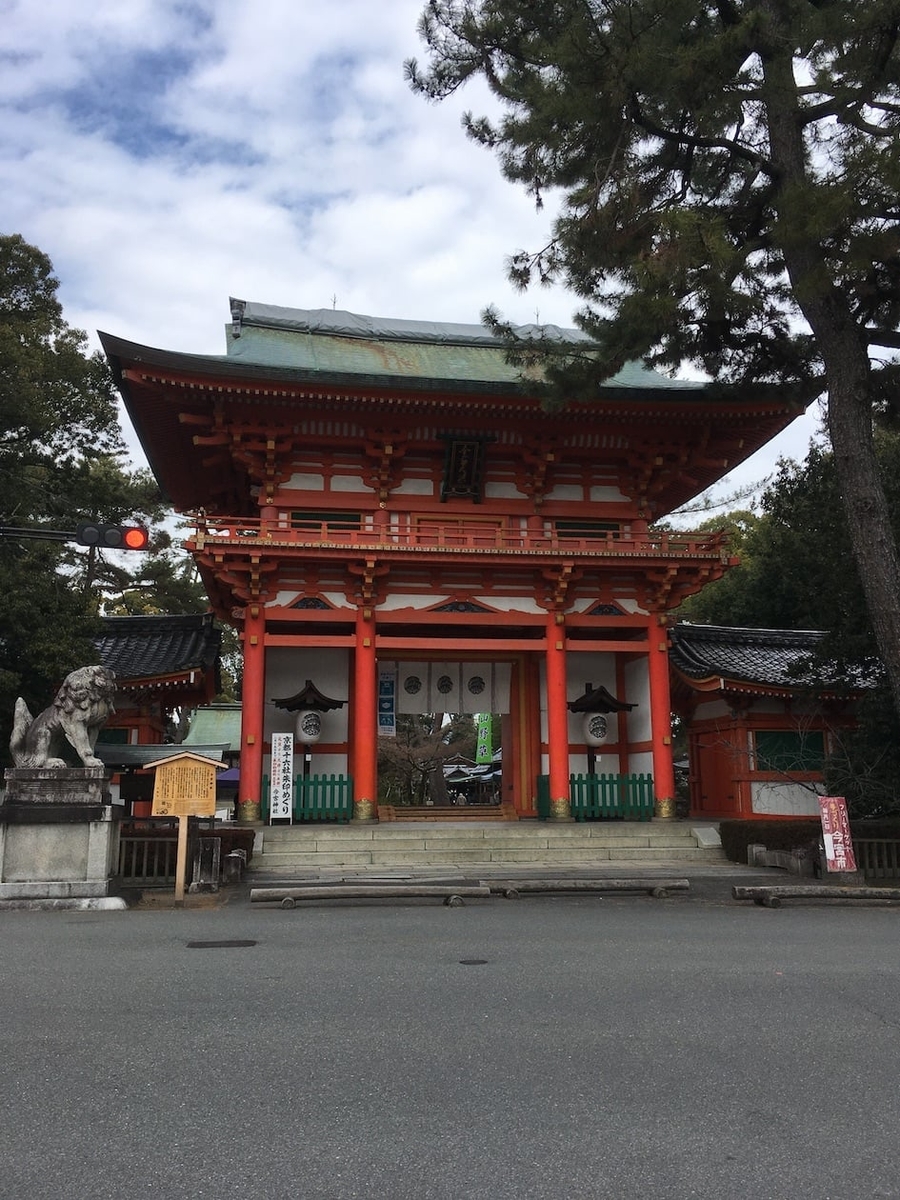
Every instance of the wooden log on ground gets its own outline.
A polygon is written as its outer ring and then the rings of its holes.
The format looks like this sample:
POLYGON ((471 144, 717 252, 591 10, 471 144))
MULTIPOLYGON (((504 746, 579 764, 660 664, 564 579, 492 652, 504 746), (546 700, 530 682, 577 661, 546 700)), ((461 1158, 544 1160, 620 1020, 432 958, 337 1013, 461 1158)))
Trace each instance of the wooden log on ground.
POLYGON ((509 898, 516 898, 523 894, 560 893, 589 893, 642 891, 661 899, 671 892, 690 890, 690 881, 685 878, 672 879, 628 878, 579 878, 543 878, 539 879, 505 880, 486 880, 492 892, 498 892, 509 898))
POLYGON ((490 890, 486 885, 460 884, 433 885, 425 884, 349 884, 252 888, 250 892, 250 903, 265 903, 280 902, 283 908, 293 908, 298 900, 401 898, 440 898, 453 907, 462 903, 464 897, 490 897, 490 890))
POLYGON ((759 906, 772 907, 779 907, 784 899, 822 899, 900 901, 900 888, 824 885, 810 884, 808 885, 759 885, 755 886, 735 885, 732 889, 733 898, 740 900, 751 900, 759 906))

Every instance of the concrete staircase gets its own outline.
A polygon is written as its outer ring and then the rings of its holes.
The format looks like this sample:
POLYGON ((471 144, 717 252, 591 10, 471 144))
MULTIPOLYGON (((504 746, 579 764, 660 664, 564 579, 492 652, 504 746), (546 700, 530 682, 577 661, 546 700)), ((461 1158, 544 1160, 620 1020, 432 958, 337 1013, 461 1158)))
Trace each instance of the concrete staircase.
POLYGON ((638 865, 684 870, 691 864, 725 863, 715 826, 694 826, 687 822, 639 822, 555 823, 534 821, 483 824, 453 821, 440 823, 402 823, 265 827, 260 831, 246 878, 252 883, 262 879, 300 877, 344 869, 349 871, 462 869, 467 872, 542 867, 588 869, 592 867, 629 870, 638 865))

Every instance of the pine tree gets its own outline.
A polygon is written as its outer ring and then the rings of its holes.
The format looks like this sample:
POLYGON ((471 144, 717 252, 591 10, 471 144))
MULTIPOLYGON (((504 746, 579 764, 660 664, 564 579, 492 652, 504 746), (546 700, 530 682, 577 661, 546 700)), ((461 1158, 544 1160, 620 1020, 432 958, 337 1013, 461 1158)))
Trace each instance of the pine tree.
MULTIPOLYGON (((561 397, 589 392, 627 361, 640 358, 669 368, 690 360, 719 381, 747 389, 775 382, 802 402, 827 393, 827 420, 849 536, 895 706, 900 713, 900 558, 876 464, 872 411, 895 393, 899 370, 888 352, 900 348, 900 0, 553 0, 430 0, 420 24, 429 52, 428 69, 406 64, 413 88, 438 101, 476 75, 484 78, 504 110, 499 118, 466 116, 468 134, 497 153, 506 177, 527 187, 539 203, 547 192, 559 192, 561 208, 547 246, 512 256, 510 273, 516 282, 561 280, 584 302, 575 319, 604 349, 588 357, 550 362, 547 375, 561 397)), ((524 346, 526 353, 546 354, 547 346, 524 346)))

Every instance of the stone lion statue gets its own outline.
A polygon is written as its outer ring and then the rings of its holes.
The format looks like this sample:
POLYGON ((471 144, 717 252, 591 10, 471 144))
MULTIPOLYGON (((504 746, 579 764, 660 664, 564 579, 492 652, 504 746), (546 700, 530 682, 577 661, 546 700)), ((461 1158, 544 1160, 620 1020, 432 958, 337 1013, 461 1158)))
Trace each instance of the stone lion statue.
POLYGON ((52 704, 33 719, 24 699, 20 698, 16 702, 10 748, 14 764, 17 768, 63 768, 69 765, 61 755, 67 742, 75 751, 85 767, 100 767, 105 764, 93 754, 99 732, 114 708, 113 701, 116 686, 114 673, 99 665, 80 668, 70 673, 63 682, 52 704))

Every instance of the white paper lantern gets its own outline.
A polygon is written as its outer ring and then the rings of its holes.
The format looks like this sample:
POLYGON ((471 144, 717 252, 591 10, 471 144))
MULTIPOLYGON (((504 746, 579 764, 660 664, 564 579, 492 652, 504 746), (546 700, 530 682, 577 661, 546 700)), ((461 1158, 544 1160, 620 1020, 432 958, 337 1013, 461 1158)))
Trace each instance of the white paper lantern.
POLYGON ((584 741, 590 746, 599 746, 607 740, 609 733, 608 718, 602 713, 594 712, 584 714, 583 725, 584 741))
POLYGON ((308 745, 314 744, 319 741, 322 731, 322 714, 315 710, 301 710, 297 713, 296 722, 296 735, 299 742, 308 745))

